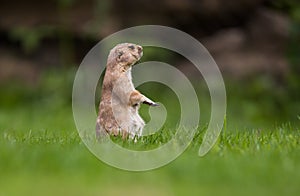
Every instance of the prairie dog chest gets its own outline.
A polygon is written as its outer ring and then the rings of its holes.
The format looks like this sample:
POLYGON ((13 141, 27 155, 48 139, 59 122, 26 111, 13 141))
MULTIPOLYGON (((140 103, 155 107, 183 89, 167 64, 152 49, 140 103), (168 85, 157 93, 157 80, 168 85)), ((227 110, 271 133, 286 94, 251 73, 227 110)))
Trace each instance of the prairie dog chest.
POLYGON ((131 92, 135 89, 132 81, 131 70, 131 69, 121 74, 113 86, 113 94, 118 94, 119 96, 118 98, 124 103, 128 103, 131 92))

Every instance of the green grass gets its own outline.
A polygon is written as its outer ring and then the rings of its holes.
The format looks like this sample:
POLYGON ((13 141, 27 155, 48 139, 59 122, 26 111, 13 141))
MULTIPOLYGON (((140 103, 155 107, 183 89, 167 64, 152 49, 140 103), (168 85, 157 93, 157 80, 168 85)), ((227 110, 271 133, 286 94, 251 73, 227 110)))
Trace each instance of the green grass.
MULTIPOLYGON (((229 98, 227 122, 228 126, 223 131, 216 145, 207 155, 201 158, 197 154, 205 130, 205 126, 200 127, 188 149, 177 159, 164 167, 155 170, 144 172, 130 172, 117 169, 103 163, 90 153, 79 137, 73 121, 70 98, 71 90, 71 82, 64 83, 66 77, 72 79, 72 74, 61 78, 56 76, 47 77, 34 89, 20 86, 2 87, 0 91, 8 96, 1 97, 0 124, 0 195, 158 195, 294 195, 298 195, 300 191, 300 137, 299 120, 284 123, 265 118, 266 124, 260 124, 261 120, 252 122, 256 126, 240 126, 240 115, 234 115, 231 111, 238 111, 239 107, 248 107, 240 104, 235 105, 229 98)), ((156 148, 159 142, 165 143, 172 135, 172 130, 165 128, 162 132, 144 139, 144 143, 138 141, 136 145, 131 142, 123 142, 116 137, 115 141, 126 147, 132 148, 134 144, 138 148, 156 148)), ((251 104, 259 108, 256 98, 251 104)), ((234 102, 238 100, 238 97, 234 97, 234 102)), ((245 114, 242 119, 248 119, 245 114)))
POLYGON ((19 133, 9 130, 1 132, 0 149, 1 159, 0 168, 1 174, 0 195, 52 195, 56 194, 79 195, 117 194, 134 195, 144 194, 149 195, 157 194, 162 195, 202 194, 245 195, 297 195, 299 191, 300 172, 299 168, 300 160, 300 132, 298 128, 294 130, 286 127, 274 130, 248 131, 222 134, 217 144, 208 155, 202 158, 197 156, 197 150, 200 144, 196 138, 191 147, 175 161, 164 167, 153 171, 143 172, 132 172, 122 171, 111 167, 97 160, 85 147, 77 135, 76 131, 69 131, 63 132, 39 130, 19 133))

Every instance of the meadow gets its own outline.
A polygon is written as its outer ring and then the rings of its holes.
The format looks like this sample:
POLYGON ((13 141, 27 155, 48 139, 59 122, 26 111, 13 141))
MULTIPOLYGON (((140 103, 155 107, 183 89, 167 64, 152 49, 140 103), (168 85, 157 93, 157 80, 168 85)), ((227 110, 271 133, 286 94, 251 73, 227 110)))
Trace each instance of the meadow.
MULTIPOLYGON (((226 123, 216 145, 205 157, 198 157, 197 152, 201 143, 206 124, 201 124, 190 146, 179 158, 164 167, 146 172, 129 172, 114 168, 98 160, 85 146, 79 137, 73 121, 71 102, 72 86, 75 70, 67 71, 55 70, 46 73, 38 84, 31 86, 22 85, 18 82, 1 85, 0 112, 0 195, 149 195, 298 195, 300 191, 300 130, 299 103, 295 100, 291 100, 280 92, 274 92, 271 84, 267 82, 257 84, 253 82, 246 87, 236 85, 230 81, 226 82, 228 103, 226 123)), ((159 141, 170 137, 169 129, 163 128, 156 136, 155 140, 147 140, 143 143, 139 140, 136 145, 148 147, 155 147, 159 141)), ((124 146, 133 145, 129 142, 125 142, 124 146)), ((172 117, 168 123, 172 124, 172 117)))

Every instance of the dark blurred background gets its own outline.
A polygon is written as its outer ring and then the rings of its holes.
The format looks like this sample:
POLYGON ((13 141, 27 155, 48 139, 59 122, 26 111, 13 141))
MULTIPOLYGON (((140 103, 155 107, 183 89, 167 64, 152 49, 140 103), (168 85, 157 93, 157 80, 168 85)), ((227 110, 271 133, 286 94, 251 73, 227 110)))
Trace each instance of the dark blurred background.
MULTIPOLYGON (((17 96, 22 97, 27 91, 19 94, 9 88, 13 84, 21 84, 27 88, 38 88, 41 95, 43 78, 49 70, 60 70, 59 73, 73 70, 69 80, 72 81, 77 67, 87 52, 101 39, 121 29, 133 26, 151 24, 168 26, 177 28, 190 34, 200 41, 211 53, 221 70, 225 79, 228 95, 229 106, 233 104, 240 105, 230 110, 238 116, 241 111, 246 112, 245 116, 250 120, 263 120, 270 116, 279 121, 298 121, 300 110, 299 98, 300 82, 300 2, 296 0, 170 0, 155 1, 151 0, 128 1, 118 0, 50 0, 46 1, 30 0, 25 1, 17 0, 1 0, 0 13, 0 84, 2 93, 6 93, 6 98, 1 98, 2 106, 13 105, 18 102, 17 96)), ((65 94, 61 94, 70 100, 71 91, 65 94)), ((178 61, 177 65, 184 67, 184 61, 178 61)), ((22 88, 15 88, 20 92, 22 88)), ((71 90, 71 85, 67 87, 71 90)))

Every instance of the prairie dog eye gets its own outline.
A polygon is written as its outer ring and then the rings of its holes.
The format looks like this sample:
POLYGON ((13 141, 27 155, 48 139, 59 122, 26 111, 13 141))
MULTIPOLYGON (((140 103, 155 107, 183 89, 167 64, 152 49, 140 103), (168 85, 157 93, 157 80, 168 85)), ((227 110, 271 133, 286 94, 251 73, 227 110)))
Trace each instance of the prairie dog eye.
POLYGON ((128 48, 132 50, 134 50, 134 46, 133 45, 129 45, 128 48))

